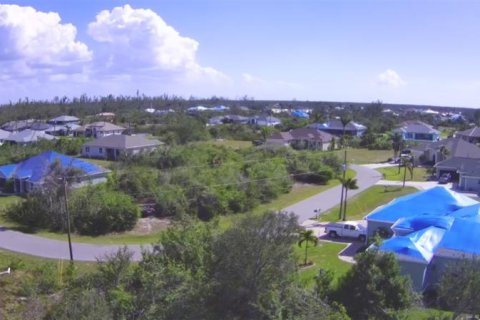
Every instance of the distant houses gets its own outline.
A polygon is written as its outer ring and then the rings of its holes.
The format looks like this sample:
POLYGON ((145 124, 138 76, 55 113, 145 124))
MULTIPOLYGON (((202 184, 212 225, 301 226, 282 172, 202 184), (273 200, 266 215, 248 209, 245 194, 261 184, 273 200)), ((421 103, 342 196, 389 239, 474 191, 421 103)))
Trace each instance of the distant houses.
POLYGON ((468 142, 473 143, 480 143, 480 128, 478 127, 474 127, 463 131, 460 131, 455 133, 455 137, 460 138, 468 142))
POLYGON ((297 129, 294 129, 287 132, 278 132, 274 133, 268 138, 266 143, 269 145, 281 145, 290 146, 295 149, 304 150, 314 150, 325 151, 330 149, 331 145, 332 139, 336 139, 332 135, 312 128, 301 128, 297 129))
POLYGON ((440 132, 432 126, 421 121, 406 121, 401 126, 394 130, 394 132, 401 133, 403 141, 436 141, 440 139, 440 132))
POLYGON ((344 131, 346 135, 359 137, 363 135, 367 129, 367 127, 361 124, 351 121, 347 124, 344 129, 342 122, 338 119, 334 119, 324 123, 315 123, 308 126, 310 128, 314 128, 314 129, 326 132, 332 135, 339 136, 343 135, 344 131))
POLYGON ((119 160, 120 158, 139 154, 152 152, 164 143, 157 140, 153 140, 147 139, 143 136, 115 135, 111 135, 102 137, 90 142, 85 143, 82 147, 82 156, 89 158, 96 158, 108 160, 119 160))
POLYGON ((109 122, 101 121, 103 122, 96 122, 88 124, 84 126, 79 127, 74 130, 75 136, 81 136, 97 138, 104 137, 112 135, 121 135, 125 131, 124 127, 113 124, 109 122))
POLYGON ((106 178, 109 171, 95 164, 76 158, 68 156, 52 151, 47 151, 15 164, 0 166, 0 187, 6 187, 8 181, 13 181, 13 192, 20 194, 31 192, 36 188, 40 187, 44 184, 45 180, 52 172, 54 163, 58 163, 64 169, 77 169, 80 173, 78 179, 77 185, 88 183, 94 184, 106 181, 106 178))

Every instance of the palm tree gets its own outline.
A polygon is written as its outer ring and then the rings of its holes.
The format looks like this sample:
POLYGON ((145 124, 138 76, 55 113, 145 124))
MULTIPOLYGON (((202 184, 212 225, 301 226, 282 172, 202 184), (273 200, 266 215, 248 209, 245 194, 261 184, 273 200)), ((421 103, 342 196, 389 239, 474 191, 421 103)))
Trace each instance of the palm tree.
POLYGON ((300 248, 305 241, 305 249, 304 266, 308 265, 307 264, 307 254, 308 246, 309 242, 313 243, 314 246, 317 246, 318 242, 318 238, 314 234, 313 230, 304 230, 300 232, 300 239, 298 243, 298 245, 300 248))
POLYGON ((402 149, 403 145, 403 140, 402 135, 398 132, 394 132, 392 136, 391 135, 393 154, 393 158, 396 159, 400 150, 402 149))
POLYGON ((341 181, 342 185, 345 190, 345 196, 343 208, 342 220, 344 221, 346 220, 347 204, 347 198, 348 190, 358 189, 357 180, 358 179, 352 178, 348 178, 346 179, 342 179, 341 181))
POLYGON ((406 156, 401 158, 401 165, 405 166, 404 167, 403 187, 405 187, 406 178, 406 174, 407 170, 408 170, 410 174, 411 180, 413 180, 414 161, 414 160, 413 156, 406 156))
MULTIPOLYGON (((345 180, 346 176, 346 163, 347 153, 345 135, 346 126, 351 120, 350 116, 347 114, 345 114, 341 116, 340 120, 342 124, 343 128, 342 139, 342 145, 344 149, 344 160, 342 169, 343 171, 341 180, 345 180)), ((341 190, 340 211, 339 219, 341 218, 343 207, 344 195, 345 191, 342 183, 341 190)))

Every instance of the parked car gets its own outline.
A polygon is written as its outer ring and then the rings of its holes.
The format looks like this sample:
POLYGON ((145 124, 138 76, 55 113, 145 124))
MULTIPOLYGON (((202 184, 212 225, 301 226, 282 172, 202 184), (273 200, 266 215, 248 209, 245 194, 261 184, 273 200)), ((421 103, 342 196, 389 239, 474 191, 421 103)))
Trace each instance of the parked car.
POLYGON ((364 242, 366 239, 366 228, 358 222, 348 221, 343 222, 333 222, 326 225, 324 233, 327 233, 330 238, 344 237, 353 238, 357 239, 364 242))
POLYGON ((439 178, 438 183, 441 184, 446 184, 450 182, 451 182, 452 177, 450 173, 446 173, 442 174, 439 178))

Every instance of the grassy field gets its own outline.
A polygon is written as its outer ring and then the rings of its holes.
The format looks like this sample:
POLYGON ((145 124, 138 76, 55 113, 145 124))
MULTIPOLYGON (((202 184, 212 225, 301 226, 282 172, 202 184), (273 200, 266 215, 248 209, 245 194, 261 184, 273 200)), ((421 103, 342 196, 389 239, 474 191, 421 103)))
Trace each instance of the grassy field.
MULTIPOLYGON (((385 162, 394 155, 392 150, 374 150, 351 148, 347 148, 347 162, 355 164, 364 164, 385 162)), ((344 150, 335 150, 330 153, 336 154, 339 158, 343 160, 344 154, 344 150)))
MULTIPOLYGON (((399 174, 398 166, 394 166, 396 167, 391 167, 379 168, 376 170, 383 174, 384 174, 385 180, 396 181, 403 181, 404 175, 404 168, 401 168, 399 174)), ((406 181, 427 181, 426 177, 428 174, 426 168, 422 167, 416 167, 413 171, 413 179, 410 174, 407 168, 406 177, 406 181)))
MULTIPOLYGON (((348 201, 347 202, 347 220, 358 220, 363 218, 367 214, 377 207, 381 205, 385 204, 398 197, 418 191, 416 188, 410 187, 406 187, 404 188, 391 186, 387 187, 383 186, 374 186, 357 195, 348 201)), ((320 221, 338 221, 339 206, 337 206, 320 217, 320 221)))
MULTIPOLYGON (((309 247, 308 252, 308 260, 314 262, 313 266, 300 270, 299 275, 299 282, 306 287, 313 287, 315 283, 314 279, 320 268, 328 269, 334 271, 335 279, 346 273, 349 269, 351 265, 348 263, 343 261, 338 258, 338 253, 346 247, 346 244, 325 242, 319 241, 317 247, 309 247)), ((298 256, 298 264, 303 263, 304 255, 304 247, 295 246, 295 252, 298 256)))

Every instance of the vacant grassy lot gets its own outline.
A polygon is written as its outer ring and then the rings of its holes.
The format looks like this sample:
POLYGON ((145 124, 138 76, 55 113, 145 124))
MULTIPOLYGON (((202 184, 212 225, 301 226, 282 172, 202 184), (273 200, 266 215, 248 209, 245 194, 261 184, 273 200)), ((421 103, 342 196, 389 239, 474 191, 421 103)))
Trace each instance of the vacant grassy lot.
MULTIPOLYGON (((383 179, 393 181, 403 181, 405 169, 404 167, 400 168, 400 173, 398 166, 390 167, 380 168, 376 170, 385 175, 383 179)), ((416 167, 413 171, 413 178, 407 168, 406 177, 406 181, 427 181, 426 179, 427 173, 427 169, 423 167, 416 167)))
MULTIPOLYGON (((386 186, 374 186, 357 195, 348 201, 347 202, 347 220, 357 220, 361 219, 377 207, 381 205, 385 204, 398 197, 418 191, 416 188, 408 187, 403 188, 394 186, 384 187, 386 186)), ((338 221, 339 206, 337 206, 320 217, 320 221, 338 221)))
MULTIPOLYGON (((355 164, 362 164, 377 163, 386 162, 388 159, 393 157, 393 150, 374 150, 351 148, 347 148, 347 162, 355 164)), ((343 160, 344 156, 344 150, 336 150, 330 152, 336 154, 339 158, 343 160)))

